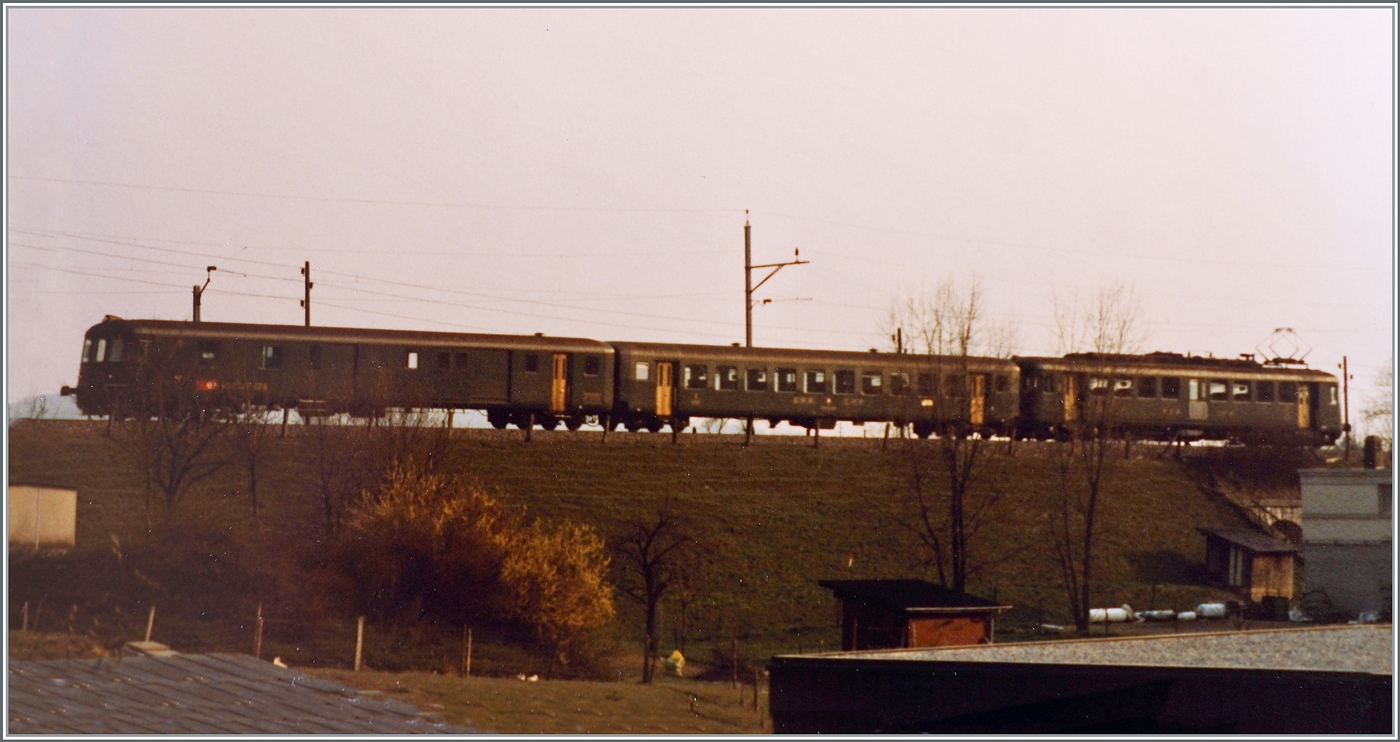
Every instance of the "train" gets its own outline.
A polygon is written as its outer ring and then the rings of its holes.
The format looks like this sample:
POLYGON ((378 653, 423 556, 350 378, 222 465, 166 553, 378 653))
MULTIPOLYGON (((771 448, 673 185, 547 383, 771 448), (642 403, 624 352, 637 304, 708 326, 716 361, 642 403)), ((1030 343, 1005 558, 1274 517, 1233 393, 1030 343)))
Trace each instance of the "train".
POLYGON ((1138 355, 1080 353, 1054 357, 1001 358, 611 341, 537 334, 527 336, 232 323, 124 319, 110 315, 85 333, 77 387, 63 387, 85 415, 122 417, 140 414, 154 384, 195 396, 205 408, 240 404, 297 410, 303 416, 338 414, 378 416, 388 409, 481 410, 495 428, 578 428, 589 422, 634 431, 683 430, 693 418, 739 418, 828 430, 839 421, 904 425, 921 437, 952 431, 1037 439, 1062 438, 1087 425, 1111 425, 1116 435, 1168 441, 1302 439, 1319 446, 1334 442, 1342 431, 1337 377, 1293 363, 1211 358, 1160 352, 1138 355))

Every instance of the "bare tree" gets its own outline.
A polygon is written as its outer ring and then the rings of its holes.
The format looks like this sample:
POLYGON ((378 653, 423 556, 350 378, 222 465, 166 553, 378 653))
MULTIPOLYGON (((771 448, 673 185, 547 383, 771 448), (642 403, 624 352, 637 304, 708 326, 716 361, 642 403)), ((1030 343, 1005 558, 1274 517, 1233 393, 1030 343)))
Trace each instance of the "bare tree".
POLYGON ((642 683, 651 683, 658 654, 658 608, 664 596, 682 577, 688 554, 697 547, 688 520, 673 512, 669 504, 663 503, 652 517, 632 523, 614 543, 615 563, 621 571, 619 585, 622 592, 642 603, 644 611, 644 643, 642 674, 642 683))
POLYGON ((171 515, 196 484, 214 475, 227 464, 222 452, 226 429, 206 393, 196 389, 193 375, 172 349, 156 346, 150 350, 150 362, 144 365, 132 385, 131 418, 123 428, 122 443, 144 477, 147 525, 151 522, 151 502, 153 491, 160 491, 166 516, 171 515))
POLYGON ((1373 390, 1366 398, 1366 407, 1363 411, 1369 430, 1381 438, 1388 450, 1392 446, 1393 440, 1393 401, 1394 397, 1393 378, 1393 359, 1390 359, 1384 368, 1380 369, 1375 377, 1373 390))
POLYGON ((227 437, 229 446, 230 458, 242 467, 247 476, 247 489, 255 530, 259 528, 260 506, 258 495, 258 487, 260 479, 260 467, 270 448, 273 437, 270 421, 271 413, 267 408, 248 403, 229 412, 227 437))
POLYGON ((904 524, 917 535, 940 583, 962 593, 977 567, 972 549, 978 532, 994 515, 999 493, 983 485, 989 459, 987 431, 972 410, 982 402, 975 397, 988 388, 986 377, 974 378, 971 359, 980 352, 1009 355, 1015 334, 1011 325, 996 325, 987 319, 980 285, 975 282, 962 289, 951 281, 942 281, 933 293, 894 302, 889 321, 895 327, 908 330, 909 348, 927 357, 921 375, 943 380, 945 397, 958 407, 943 414, 953 421, 936 430, 921 429, 920 433, 937 432, 934 442, 910 440, 902 452, 907 473, 904 494, 908 511, 904 524))
POLYGON ((1045 510, 1049 539, 1076 628, 1087 631, 1093 581, 1095 527, 1107 481, 1120 457, 1109 454, 1119 436, 1126 435, 1119 430, 1119 413, 1112 388, 1125 354, 1137 352, 1143 337, 1137 325, 1136 306, 1132 291, 1116 286, 1102 289, 1090 302, 1077 301, 1063 307, 1056 302, 1057 336, 1063 352, 1088 352, 1076 359, 1085 372, 1066 379, 1066 388, 1077 384, 1079 408, 1073 420, 1065 421, 1071 436, 1067 443, 1057 447, 1057 487, 1045 510))

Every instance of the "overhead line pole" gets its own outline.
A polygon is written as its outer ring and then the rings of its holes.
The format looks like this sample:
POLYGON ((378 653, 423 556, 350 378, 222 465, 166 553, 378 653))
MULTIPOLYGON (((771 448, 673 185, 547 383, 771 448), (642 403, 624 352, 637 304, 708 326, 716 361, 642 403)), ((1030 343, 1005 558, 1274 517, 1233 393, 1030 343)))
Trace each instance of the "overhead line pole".
POLYGON ((794 253, 795 259, 789 262, 755 265, 751 265, 751 227, 747 219, 744 228, 745 242, 745 277, 746 285, 745 292, 746 314, 746 342, 745 347, 752 348, 752 311, 754 304, 752 297, 753 293, 785 266, 807 264, 811 261, 805 261, 798 259, 799 251, 796 247, 794 253), (762 268, 773 268, 757 285, 752 284, 752 270, 762 268))
POLYGON ((308 328, 311 324, 311 307, 310 294, 311 290, 314 285, 310 279, 310 274, 309 261, 306 261, 301 271, 304 278, 304 299, 300 302, 304 309, 304 323, 308 328))
MULTIPOLYGON (((745 270, 745 329, 746 333, 745 348, 752 348, 752 309, 754 308, 753 293, 785 266, 806 264, 811 261, 800 261, 798 249, 794 249, 794 261, 770 264, 755 265, 751 264, 751 226, 748 220, 748 210, 746 210, 746 221, 744 227, 745 270), (773 268, 756 286, 752 282, 752 271, 756 268, 773 268)), ((753 433, 753 418, 749 416, 746 420, 745 431, 746 435, 745 446, 749 443, 753 433)))

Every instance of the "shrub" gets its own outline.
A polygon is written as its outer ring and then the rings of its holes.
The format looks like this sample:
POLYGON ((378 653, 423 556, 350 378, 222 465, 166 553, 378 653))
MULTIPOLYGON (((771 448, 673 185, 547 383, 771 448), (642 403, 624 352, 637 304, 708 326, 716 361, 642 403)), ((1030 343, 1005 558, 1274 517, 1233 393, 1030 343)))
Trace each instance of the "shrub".
POLYGON ((528 521, 525 511, 507 508, 477 483, 435 472, 413 462, 396 461, 377 490, 364 492, 348 513, 337 542, 337 562, 355 586, 356 607, 379 618, 412 620, 426 617, 458 623, 497 622, 528 630, 538 639, 560 650, 577 644, 588 633, 606 624, 613 614, 612 590, 605 580, 609 563, 602 540, 587 526, 570 523, 555 525, 528 521))

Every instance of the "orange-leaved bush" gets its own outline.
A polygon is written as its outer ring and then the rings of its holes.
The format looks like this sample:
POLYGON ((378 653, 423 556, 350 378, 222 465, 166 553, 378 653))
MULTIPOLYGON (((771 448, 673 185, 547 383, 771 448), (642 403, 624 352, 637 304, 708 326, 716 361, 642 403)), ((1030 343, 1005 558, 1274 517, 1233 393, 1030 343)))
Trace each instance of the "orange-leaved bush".
POLYGON ((474 480, 448 476, 407 459, 393 463, 376 490, 366 490, 350 509, 338 539, 338 561, 356 586, 358 607, 380 618, 410 619, 424 617, 463 622, 487 620, 528 628, 540 639, 559 647, 605 624, 613 616, 612 589, 606 580, 608 560, 604 544, 588 526, 570 523, 552 525, 528 520, 525 510, 506 507, 474 480))

